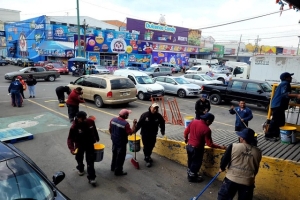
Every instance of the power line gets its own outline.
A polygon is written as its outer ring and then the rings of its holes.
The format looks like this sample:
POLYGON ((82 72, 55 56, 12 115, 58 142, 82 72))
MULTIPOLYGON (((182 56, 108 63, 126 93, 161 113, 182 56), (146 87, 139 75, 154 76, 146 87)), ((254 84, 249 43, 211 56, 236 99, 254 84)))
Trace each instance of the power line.
POLYGON ((30 13, 26 14, 21 14, 24 15, 37 15, 42 14, 53 13, 66 12, 64 11, 76 10, 76 8, 71 9, 57 11, 48 12, 44 13, 46 12, 35 13, 31 13, 29 14, 30 13))

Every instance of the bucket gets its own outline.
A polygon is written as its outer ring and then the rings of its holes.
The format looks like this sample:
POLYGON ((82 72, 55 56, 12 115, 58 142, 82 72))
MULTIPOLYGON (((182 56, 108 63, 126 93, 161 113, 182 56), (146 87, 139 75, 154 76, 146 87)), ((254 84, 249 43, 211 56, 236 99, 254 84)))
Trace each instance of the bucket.
POLYGON ((294 132, 296 131, 296 127, 290 126, 284 126, 279 128, 281 129, 280 130, 281 142, 287 144, 291 144, 296 142, 296 137, 294 132))
POLYGON ((129 143, 129 150, 132 152, 139 152, 140 150, 140 143, 141 137, 136 135, 136 142, 135 139, 135 135, 132 135, 128 137, 129 143))
POLYGON ((186 129, 191 122, 192 120, 193 122, 194 118, 193 116, 186 116, 184 119, 184 124, 186 129))
POLYGON ((99 162, 103 160, 104 154, 104 150, 105 146, 104 144, 96 143, 94 145, 94 157, 95 155, 94 160, 94 162, 99 162))

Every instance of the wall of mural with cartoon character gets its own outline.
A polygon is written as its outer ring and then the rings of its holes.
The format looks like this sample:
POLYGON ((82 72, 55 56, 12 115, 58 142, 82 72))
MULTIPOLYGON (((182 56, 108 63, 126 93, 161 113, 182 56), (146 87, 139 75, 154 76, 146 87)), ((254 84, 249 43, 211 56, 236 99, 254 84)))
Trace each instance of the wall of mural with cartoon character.
POLYGON ((152 59, 152 55, 142 54, 119 54, 118 65, 118 67, 123 68, 131 63, 140 63, 144 65, 144 69, 150 67, 152 59))
POLYGON ((6 24, 5 28, 7 39, 7 48, 9 57, 22 58, 29 58, 35 61, 46 59, 44 57, 40 57, 37 51, 36 52, 36 48, 45 38, 45 27, 46 19, 44 15, 39 17, 33 18, 18 22, 6 24))
POLYGON ((178 53, 160 52, 153 52, 152 55, 152 63, 155 64, 160 64, 165 62, 178 65, 181 66, 187 65, 188 61, 190 55, 185 53, 178 53))

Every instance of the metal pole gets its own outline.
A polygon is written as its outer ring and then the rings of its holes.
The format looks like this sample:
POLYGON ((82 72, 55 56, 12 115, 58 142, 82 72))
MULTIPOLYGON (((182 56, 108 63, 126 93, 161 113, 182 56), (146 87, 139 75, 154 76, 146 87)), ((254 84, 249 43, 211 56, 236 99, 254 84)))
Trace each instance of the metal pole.
POLYGON ((85 18, 83 23, 84 33, 84 46, 83 50, 84 54, 83 57, 86 57, 86 21, 85 18))
POLYGON ((240 45, 242 36, 241 34, 240 39, 238 46, 237 52, 236 61, 238 61, 239 52, 240 48, 240 45))
POLYGON ((259 36, 258 34, 255 44, 255 48, 253 52, 253 56, 254 55, 257 49, 258 42, 259 38, 259 36))
POLYGON ((300 36, 298 36, 299 38, 298 46, 297 51, 297 57, 299 55, 298 52, 299 54, 300 41, 300 36))
POLYGON ((77 0, 77 25, 78 31, 77 29, 78 39, 78 55, 76 56, 81 56, 81 44, 80 29, 80 22, 79 7, 79 0, 77 0))

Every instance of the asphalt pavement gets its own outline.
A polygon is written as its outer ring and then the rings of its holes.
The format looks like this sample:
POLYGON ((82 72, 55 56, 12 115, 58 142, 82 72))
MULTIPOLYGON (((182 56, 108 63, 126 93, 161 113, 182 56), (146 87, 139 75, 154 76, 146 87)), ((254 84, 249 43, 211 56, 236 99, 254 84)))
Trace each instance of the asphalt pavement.
MULTIPOLYGON (((5 73, 22 69, 18 66, 0 66, 0 104, 1 108, 0 119, 0 129, 6 128, 13 123, 17 123, 21 127, 29 121, 34 122, 35 126, 24 127, 24 129, 33 134, 35 139, 14 144, 31 157, 44 172, 51 178, 54 172, 61 170, 66 173, 66 177, 64 181, 57 186, 60 190, 72 199, 131 199, 189 199, 199 193, 212 178, 206 177, 204 183, 194 184, 188 183, 186 177, 186 168, 183 166, 157 155, 153 155, 154 165, 152 168, 146 168, 144 164, 142 152, 138 152, 138 160, 142 169, 136 170, 132 165, 129 158, 125 161, 124 170, 128 172, 128 175, 123 177, 116 177, 110 172, 111 150, 111 141, 108 135, 99 131, 101 142, 106 145, 103 162, 95 163, 98 184, 95 188, 88 184, 86 176, 80 177, 77 174, 75 169, 76 163, 74 158, 68 150, 66 142, 70 125, 67 118, 67 107, 59 107, 55 91, 55 87, 66 85, 77 78, 70 75, 63 75, 54 82, 39 81, 36 86, 36 98, 32 99, 28 99, 28 91, 25 91, 25 95, 24 106, 20 108, 10 106, 10 97, 7 90, 10 82, 4 79, 5 73)), ((95 106, 93 102, 87 102, 86 105, 81 105, 79 108, 96 117, 96 124, 98 129, 107 129, 111 118, 117 116, 119 111, 124 106, 106 106, 100 109, 95 106)), ((211 112, 216 116, 215 122, 211 126, 212 129, 234 130, 234 126, 235 116, 230 115, 228 111, 231 105, 226 105, 212 106, 211 112)), ((171 98, 176 97, 182 116, 194 115, 194 104, 199 97, 192 97, 181 99, 172 95, 165 96, 171 98)), ((255 115, 249 126, 257 132, 261 132, 261 124, 265 121, 267 112, 264 109, 249 105, 255 115)), ((147 111, 152 102, 149 101, 138 101, 129 104, 127 108, 133 111, 128 120, 138 119, 141 114, 147 111)), ((221 182, 217 181, 210 186, 201 199, 216 199, 221 182)), ((235 101, 232 105, 238 105, 235 101)), ((168 136, 168 129, 165 134, 168 136)))

